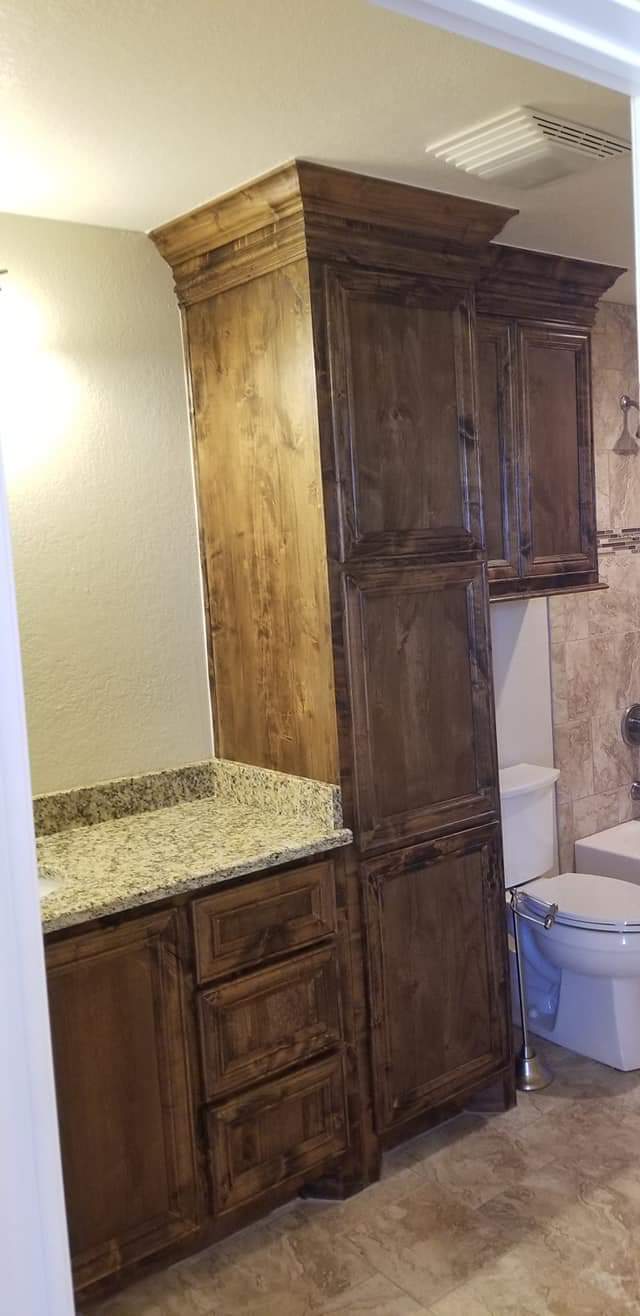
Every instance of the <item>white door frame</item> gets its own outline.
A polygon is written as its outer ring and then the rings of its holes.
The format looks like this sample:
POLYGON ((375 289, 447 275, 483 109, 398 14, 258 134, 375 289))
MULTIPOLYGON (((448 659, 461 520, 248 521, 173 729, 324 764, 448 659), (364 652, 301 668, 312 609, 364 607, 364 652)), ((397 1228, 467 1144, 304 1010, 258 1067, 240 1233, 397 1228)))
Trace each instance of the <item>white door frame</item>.
POLYGON ((21 665, 8 516, 3 476, 0 464, 0 1050, 0 1311, 28 1316, 72 1316, 74 1310, 61 1173, 41 927, 21 665))
MULTIPOLYGON (((2 902, 0 937, 0 1310, 24 1316, 72 1316, 73 1310, 58 1142, 36 873, 30 786, 19 645, 6 499, 0 470, 0 887, 2 902)), ((515 0, 451 0, 436 5, 424 0, 372 0, 387 7, 631 95, 634 142, 640 144, 640 0, 556 0, 552 3, 519 3, 515 0)), ((640 215, 640 167, 634 162, 636 216, 640 215)), ((640 271, 640 226, 636 218, 636 265, 640 271)))

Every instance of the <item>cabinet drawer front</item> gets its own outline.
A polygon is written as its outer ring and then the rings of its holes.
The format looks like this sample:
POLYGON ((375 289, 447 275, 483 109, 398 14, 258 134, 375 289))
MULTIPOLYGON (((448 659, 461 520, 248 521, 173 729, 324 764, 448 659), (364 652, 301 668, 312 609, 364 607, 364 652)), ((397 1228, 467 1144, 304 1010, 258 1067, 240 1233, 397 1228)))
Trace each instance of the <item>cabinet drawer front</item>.
POLYGON ((271 1082, 208 1111, 207 1123, 216 1215, 255 1199, 286 1180, 305 1174, 338 1156, 347 1148, 344 1083, 341 1055, 333 1055, 277 1082, 271 1082))
POLYGON ((336 919, 333 865, 331 861, 323 861, 306 867, 266 877, 239 887, 224 890, 194 902, 193 911, 198 982, 202 982, 219 977, 235 969, 256 964, 288 950, 311 943, 335 932, 336 919))
POLYGON ((211 1101, 338 1044, 341 1036, 336 953, 333 945, 202 993, 198 999, 206 1100, 211 1101))

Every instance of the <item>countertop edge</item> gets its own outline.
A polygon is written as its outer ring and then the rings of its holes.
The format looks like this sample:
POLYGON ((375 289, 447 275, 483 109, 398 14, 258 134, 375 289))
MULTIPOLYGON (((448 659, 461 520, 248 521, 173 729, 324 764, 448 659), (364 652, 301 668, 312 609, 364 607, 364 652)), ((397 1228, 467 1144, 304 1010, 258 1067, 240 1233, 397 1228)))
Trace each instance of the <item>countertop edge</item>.
POLYGON ((126 894, 98 900, 97 904, 47 918, 46 911, 47 897, 42 900, 42 931, 45 938, 50 934, 157 903, 206 888, 222 885, 237 878, 254 873, 267 873, 275 868, 321 853, 345 847, 353 841, 352 832, 346 828, 340 828, 298 845, 293 844, 271 852, 261 853, 203 874, 192 875, 140 892, 132 891, 126 894))

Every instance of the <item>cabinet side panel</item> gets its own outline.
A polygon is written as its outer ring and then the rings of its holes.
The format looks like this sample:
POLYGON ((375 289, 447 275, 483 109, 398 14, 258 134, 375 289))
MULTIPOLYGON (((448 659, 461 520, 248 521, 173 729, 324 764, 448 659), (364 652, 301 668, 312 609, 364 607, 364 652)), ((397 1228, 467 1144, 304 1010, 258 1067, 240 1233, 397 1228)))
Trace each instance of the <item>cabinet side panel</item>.
POLYGON ((307 267, 301 260, 187 309, 186 318, 193 396, 195 453, 198 481, 205 581, 210 616, 216 751, 227 757, 323 780, 336 781, 338 772, 328 590, 307 267))

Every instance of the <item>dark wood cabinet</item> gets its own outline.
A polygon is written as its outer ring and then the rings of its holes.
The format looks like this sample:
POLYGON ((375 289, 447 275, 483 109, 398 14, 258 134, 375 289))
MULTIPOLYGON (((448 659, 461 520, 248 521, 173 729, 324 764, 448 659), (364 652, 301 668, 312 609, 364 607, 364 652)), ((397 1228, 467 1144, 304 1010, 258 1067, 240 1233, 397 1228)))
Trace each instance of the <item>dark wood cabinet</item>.
MULTIPOLYGON (((152 237, 174 272, 190 373, 216 742, 227 756, 339 782, 355 848, 337 867, 337 932, 344 1001, 352 1181, 373 1173, 381 1137, 421 1112, 430 1118, 440 1102, 508 1073, 510 1004, 505 972, 498 787, 488 615, 489 588, 513 596, 596 582, 587 331, 599 297, 619 271, 500 247, 494 241, 513 211, 297 161, 158 230, 152 237), (378 863, 388 892, 364 935, 360 889, 378 863), (381 1060, 381 990, 395 1050, 381 1060), (377 1059, 374 1072, 377 1137, 373 1130, 369 1049, 372 1019, 377 1059), (433 845, 401 870, 406 846, 433 845), (472 839, 482 825, 493 829, 479 847, 472 839)), ((211 926, 204 931, 199 963, 216 972, 211 926)))
POLYGON ((509 1019, 501 1004, 507 995, 507 962, 504 932, 504 891, 498 826, 448 836, 427 846, 415 847, 366 863, 364 869, 372 988, 374 1061, 377 1123, 382 1134, 424 1110, 477 1087, 510 1062, 509 1019))
POLYGON ((590 333, 599 297, 620 273, 618 269, 500 247, 495 268, 478 285, 477 356, 480 444, 486 543, 491 597, 522 597, 598 586, 598 574, 591 399, 590 333))
POLYGON ((184 931, 179 911, 140 914, 132 921, 54 942, 47 949, 48 989, 69 1232, 75 1282, 78 1292, 115 1274, 132 1272, 137 1264, 197 1235, 203 1212, 195 1139, 195 1108, 189 1057, 190 1022, 181 962, 184 931))
MULTIPOLYGON (((474 283, 496 258, 490 243, 512 212, 493 206, 297 162, 153 234, 159 249, 172 266, 183 317, 193 400, 193 423, 217 745, 229 757, 335 780, 342 788, 346 824, 354 828, 355 850, 337 866, 337 933, 343 997, 350 1144, 344 1182, 361 1183, 376 1172, 380 1147, 373 1130, 366 951, 360 892, 362 859, 498 819, 497 769, 487 615, 488 592, 483 534, 475 357, 474 283)), ((251 943, 250 912, 220 920, 202 907, 196 916, 199 980, 218 973, 239 926, 251 943)), ((280 926, 264 906, 264 946, 283 945, 290 903, 303 929, 311 927, 308 891, 286 897, 280 926)), ((492 1010, 507 1016, 509 994, 492 978, 492 1010)), ((229 1149, 214 1155, 215 1174, 233 1178, 229 1149)), ((440 1091, 424 1087, 422 1109, 430 1112, 440 1091)), ((214 1077, 222 1062, 211 1057, 208 1070, 214 1077)), ((212 1122, 221 1140, 220 1114, 212 1122)))
POLYGON ((323 858, 245 880, 192 899, 180 898, 175 907, 119 915, 96 928, 52 935, 46 949, 51 1026, 68 1220, 75 1286, 81 1299, 99 1297, 132 1280, 144 1269, 169 1262, 237 1228, 290 1198, 308 1181, 333 1171, 345 1158, 349 1139, 346 1111, 343 1011, 337 942, 333 858, 323 858), (201 966, 213 982, 199 989, 193 969, 198 945, 201 966))

